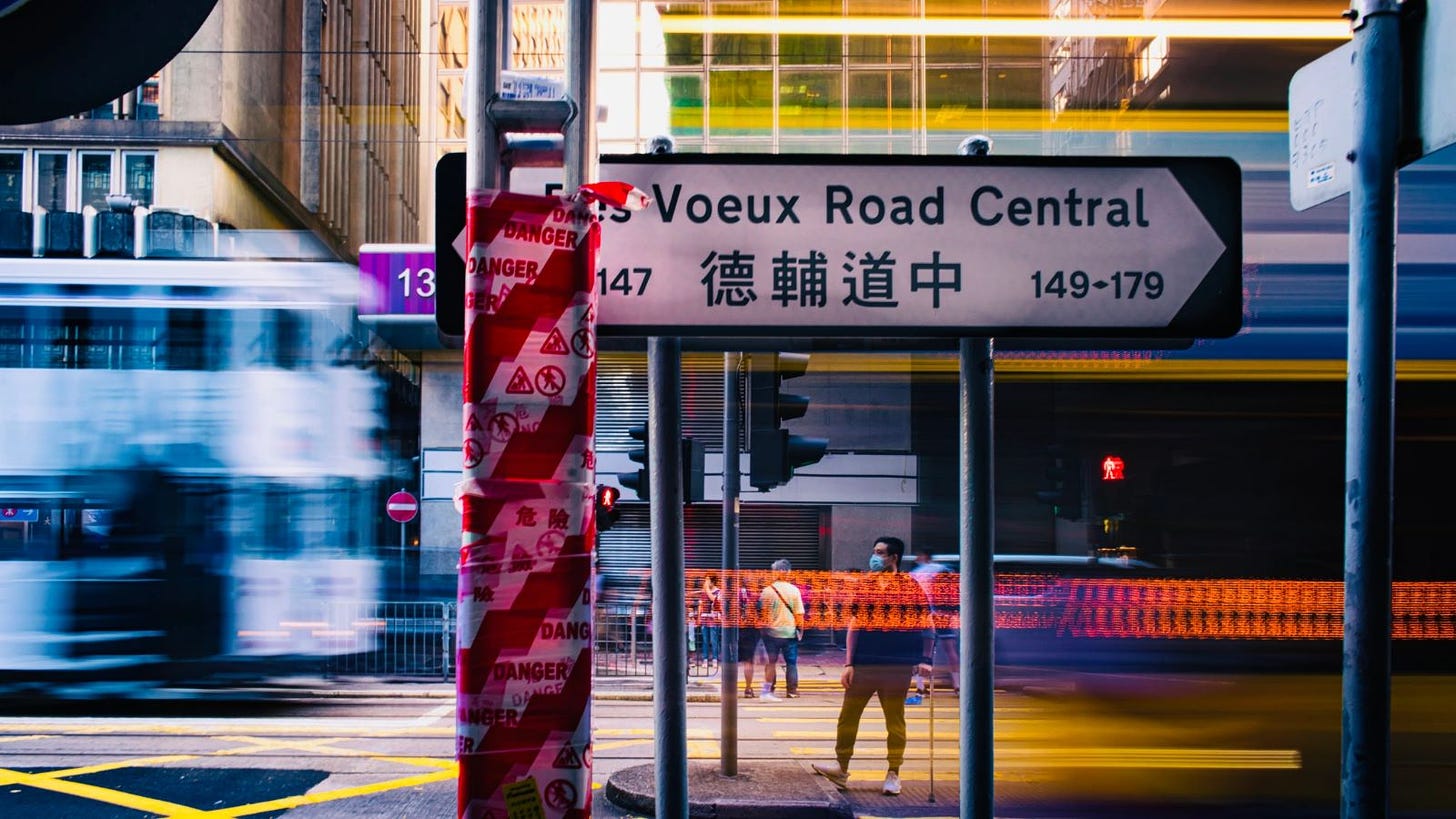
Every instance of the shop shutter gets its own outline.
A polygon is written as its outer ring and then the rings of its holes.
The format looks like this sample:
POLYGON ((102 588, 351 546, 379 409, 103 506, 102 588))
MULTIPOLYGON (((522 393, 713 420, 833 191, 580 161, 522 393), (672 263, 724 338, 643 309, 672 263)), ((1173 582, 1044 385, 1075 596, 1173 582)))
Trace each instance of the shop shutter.
MULTIPOLYGON (((744 569, 767 569, 779 557, 790 560, 795 570, 821 569, 825 564, 825 547, 822 534, 827 528, 829 508, 816 506, 779 506, 744 504, 739 521, 740 567, 744 569)), ((600 540, 600 556, 608 578, 608 587, 617 595, 646 599, 650 586, 651 550, 648 504, 623 502, 621 519, 600 540)), ((684 520, 685 560, 688 569, 721 569, 721 505, 700 504, 685 508, 684 520)))
MULTIPOLYGON (((595 436, 597 452, 625 452, 637 444, 628 434, 628 429, 646 422, 648 412, 646 362, 645 354, 603 352, 598 355, 597 400, 595 436)), ((682 422, 683 434, 703 443, 707 451, 722 452, 723 353, 690 353, 682 355, 682 422)))

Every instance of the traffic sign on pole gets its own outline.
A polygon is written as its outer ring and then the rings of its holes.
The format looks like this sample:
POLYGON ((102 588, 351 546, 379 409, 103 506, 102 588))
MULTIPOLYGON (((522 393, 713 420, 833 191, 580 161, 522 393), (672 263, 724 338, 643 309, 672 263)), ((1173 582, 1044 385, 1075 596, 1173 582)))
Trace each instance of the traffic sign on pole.
POLYGON ((603 158, 603 174, 645 190, 653 204, 624 220, 605 220, 598 278, 602 330, 616 335, 853 336, 1225 337, 1239 330, 1242 319, 1241 175, 1237 163, 1227 158, 1114 159, 1015 157, 805 157, 742 155, 666 155, 603 158))
MULTIPOLYGON (((654 201, 643 211, 606 216, 596 284, 600 300, 599 331, 605 336, 959 336, 970 334, 1025 338, 1226 338, 1242 326, 1241 173, 1235 161, 1226 158, 814 157, 715 155, 602 156, 603 174, 643 189, 654 201)), ((457 235, 464 218, 437 210, 437 323, 443 332, 463 309, 464 263, 444 235, 457 235)), ((437 189, 463 188, 463 161, 445 156, 437 167, 437 189)))
POLYGON ((395 522, 403 524, 412 521, 418 513, 418 502, 414 495, 406 491, 400 490, 390 495, 387 501, 386 510, 388 517, 395 522))
POLYGON ((1355 83, 1354 59, 1355 49, 1353 43, 1346 43, 1295 71, 1289 86, 1289 146, 1290 198, 1293 209, 1301 211, 1349 192, 1351 188, 1351 164, 1348 156, 1354 147, 1353 99, 1355 83))

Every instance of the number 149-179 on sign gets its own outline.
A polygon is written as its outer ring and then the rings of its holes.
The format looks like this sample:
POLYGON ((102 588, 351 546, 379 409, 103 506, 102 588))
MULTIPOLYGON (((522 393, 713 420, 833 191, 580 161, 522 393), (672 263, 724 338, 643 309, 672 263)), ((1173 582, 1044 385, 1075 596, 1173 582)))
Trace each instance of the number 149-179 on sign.
POLYGON ((1074 270, 1069 273, 1059 270, 1045 272, 1038 270, 1030 276, 1035 286, 1035 298, 1039 299, 1047 297, 1083 299, 1093 291, 1109 291, 1112 299, 1134 299, 1140 297, 1152 300, 1160 299, 1164 289, 1164 278, 1159 271, 1138 271, 1130 270, 1118 271, 1104 279, 1094 279, 1082 270, 1074 270))
POLYGON ((629 268, 623 267, 611 274, 606 268, 598 269, 599 290, 600 294, 605 295, 609 292, 617 292, 631 296, 643 296, 652 274, 651 268, 645 267, 637 267, 629 268))

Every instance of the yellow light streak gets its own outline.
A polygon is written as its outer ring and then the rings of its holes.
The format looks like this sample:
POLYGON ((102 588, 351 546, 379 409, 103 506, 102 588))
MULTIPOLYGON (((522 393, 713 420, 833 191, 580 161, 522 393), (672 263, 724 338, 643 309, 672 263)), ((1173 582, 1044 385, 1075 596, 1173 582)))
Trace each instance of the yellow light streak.
POLYGON ((1341 41, 1351 39, 1350 25, 1343 20, 1224 18, 1216 19, 1140 18, 1068 18, 1060 19, 997 17, 873 17, 805 16, 667 15, 662 18, 662 29, 666 34, 813 35, 1022 38, 1059 38, 1064 37, 1109 39, 1161 37, 1208 40, 1322 40, 1341 41))
MULTIPOLYGON (((714 103, 707 113, 713 130, 769 130, 777 125, 781 131, 827 129, 837 132, 842 128, 858 132, 908 133, 921 128, 933 132, 963 131, 968 128, 1003 131, 1146 132, 1173 133, 1286 133, 1289 119, 1285 111, 1193 110, 1070 110, 1057 114, 1038 108, 1004 108, 986 109, 968 106, 943 106, 921 110, 875 108, 856 106, 844 109, 808 111, 782 106, 776 111, 768 106, 739 106, 714 103)), ((688 133, 703 126, 702 108, 675 107, 671 113, 673 130, 688 133)))
MULTIPOLYGON (((1055 748, 996 748, 997 768, 1138 768, 1227 770, 1234 769, 1257 770, 1297 770, 1303 767, 1299 750, 1176 748, 1127 748, 1112 747, 1055 748)), ((823 755, 823 747, 790 747, 790 754, 804 756, 823 755)), ((866 756, 883 753, 883 744, 871 743, 857 748, 857 752, 866 756)), ((951 744, 943 755, 937 750, 937 761, 953 762, 959 759, 955 746, 951 744)), ((907 752, 907 759, 923 758, 918 749, 910 748, 907 752)), ((852 775, 860 777, 861 771, 852 769, 852 775)), ((902 768, 901 775, 904 780, 909 772, 902 768)))

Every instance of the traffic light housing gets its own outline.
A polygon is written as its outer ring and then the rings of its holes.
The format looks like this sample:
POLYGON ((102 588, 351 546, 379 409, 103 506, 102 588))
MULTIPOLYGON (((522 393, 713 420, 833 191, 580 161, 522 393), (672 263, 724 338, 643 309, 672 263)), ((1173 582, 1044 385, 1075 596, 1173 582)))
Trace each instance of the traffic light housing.
POLYGON ((635 473, 631 472, 620 475, 619 480, 622 486, 636 493, 639 499, 645 501, 649 500, 649 462, 648 457, 649 435, 646 423, 629 428, 628 433, 633 440, 642 442, 640 446, 636 446, 628 450, 629 460, 642 465, 635 473))
MULTIPOLYGON (((701 502, 704 498, 704 444, 684 435, 681 439, 681 471, 684 503, 701 502)), ((629 436, 642 444, 627 451, 629 459, 643 466, 634 473, 625 473, 618 477, 622 486, 635 492, 641 501, 650 501, 649 442, 649 427, 644 424, 628 429, 629 436)))
POLYGON ((617 521, 620 517, 621 513, 618 503, 620 492, 616 487, 605 485, 599 485, 596 490, 595 510, 596 514, 596 528, 598 533, 608 531, 617 521))
POLYGON ((686 436, 681 439, 681 449, 683 484, 683 500, 685 504, 704 501, 704 447, 702 443, 686 436))
POLYGON ((786 483, 793 477, 795 469, 817 463, 826 455, 828 440, 793 434, 783 427, 783 422, 802 417, 807 411, 810 402, 807 397, 782 392, 782 381, 805 375, 810 357, 804 354, 753 354, 749 374, 749 418, 750 484, 762 492, 786 483))
POLYGON ((1036 494, 1038 500, 1053 507, 1054 515, 1065 520, 1081 520, 1083 500, 1083 478, 1080 457, 1057 446, 1050 451, 1043 487, 1036 494))

